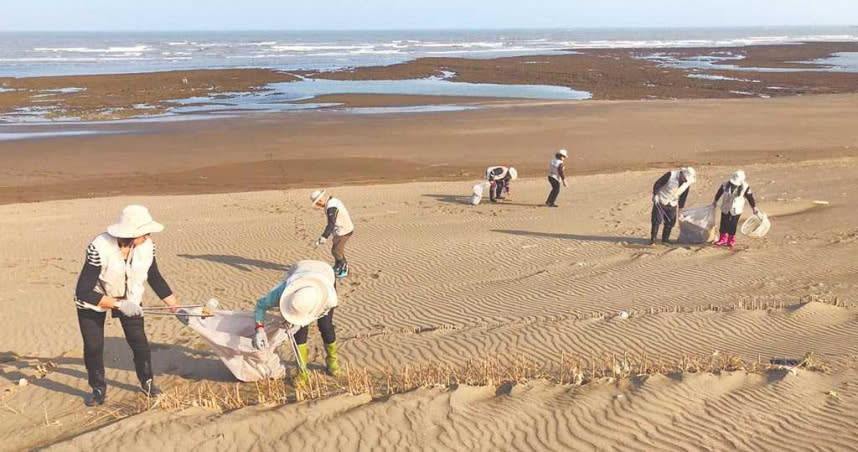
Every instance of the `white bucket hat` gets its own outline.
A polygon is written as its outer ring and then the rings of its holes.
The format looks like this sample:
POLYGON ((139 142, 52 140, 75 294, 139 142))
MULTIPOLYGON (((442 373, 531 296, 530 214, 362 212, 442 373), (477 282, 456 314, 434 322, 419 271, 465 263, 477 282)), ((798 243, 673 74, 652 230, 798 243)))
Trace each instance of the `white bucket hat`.
POLYGON ((690 183, 694 183, 696 180, 696 172, 694 168, 692 167, 681 168, 681 172, 685 177, 689 184, 690 183))
POLYGON ((331 297, 337 297, 332 284, 326 284, 320 277, 310 276, 305 276, 289 284, 281 295, 279 303, 281 313, 285 320, 293 325, 304 326, 308 325, 323 315, 329 308, 331 297))
POLYGON ((147 208, 141 205, 128 205, 122 211, 117 222, 107 227, 107 232, 112 236, 118 238, 135 238, 143 236, 147 234, 159 232, 165 229, 163 225, 154 221, 147 208))
POLYGON ((514 167, 510 167, 508 170, 508 174, 510 175, 511 180, 516 180, 518 176, 517 171, 514 167))
POLYGON ((568 153, 566 149, 562 149, 557 152, 557 154, 558 154, 565 158, 569 157, 568 156, 568 153))
POLYGON ((746 177, 745 172, 741 170, 739 170, 732 174, 732 175, 729 181, 732 185, 738 186, 742 185, 745 181, 746 177))
POLYGON ((311 193, 310 197, 314 205, 323 197, 325 196, 326 192, 325 190, 316 190, 311 193))

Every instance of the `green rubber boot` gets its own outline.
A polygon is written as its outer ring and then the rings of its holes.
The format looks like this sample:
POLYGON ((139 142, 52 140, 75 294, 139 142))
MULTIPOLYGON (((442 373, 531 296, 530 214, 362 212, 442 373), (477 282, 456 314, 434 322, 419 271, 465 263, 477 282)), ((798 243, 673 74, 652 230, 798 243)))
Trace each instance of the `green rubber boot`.
POLYGON ((296 363, 296 365, 298 372, 295 378, 295 384, 305 384, 309 382, 309 374, 307 370, 308 362, 308 351, 307 344, 298 344, 298 349, 301 363, 296 363))
POLYGON ((340 375, 341 371, 339 364, 337 352, 338 350, 338 345, 335 341, 329 344, 325 344, 326 354, 326 363, 327 371, 330 375, 335 377, 340 375))

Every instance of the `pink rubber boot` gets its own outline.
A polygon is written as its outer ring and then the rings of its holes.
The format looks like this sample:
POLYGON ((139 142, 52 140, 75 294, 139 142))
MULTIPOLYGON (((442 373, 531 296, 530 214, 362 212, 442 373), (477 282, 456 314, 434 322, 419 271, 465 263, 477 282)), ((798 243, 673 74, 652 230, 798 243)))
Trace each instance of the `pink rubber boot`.
POLYGON ((735 244, 735 235, 730 235, 728 240, 727 243, 730 249, 733 249, 735 244))
POLYGON ((728 242, 728 236, 726 233, 722 233, 717 241, 713 244, 715 247, 719 247, 727 244, 728 242))

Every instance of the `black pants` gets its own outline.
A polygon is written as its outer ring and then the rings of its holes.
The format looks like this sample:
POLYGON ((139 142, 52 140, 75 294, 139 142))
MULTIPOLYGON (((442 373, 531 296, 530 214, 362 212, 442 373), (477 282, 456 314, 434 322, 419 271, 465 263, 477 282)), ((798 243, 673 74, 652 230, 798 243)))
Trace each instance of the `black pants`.
MULTIPOLYGON (((84 360, 88 375, 89 385, 93 388, 106 389, 104 362, 103 356, 104 350, 104 326, 106 313, 82 309, 77 310, 80 328, 84 344, 84 360)), ((135 367, 138 378, 142 386, 153 377, 149 344, 145 333, 143 317, 129 317, 118 315, 127 341, 132 350, 135 367)))
POLYGON ((662 235, 662 241, 666 242, 669 240, 670 234, 676 222, 676 216, 677 208, 674 206, 668 206, 657 203, 653 203, 651 218, 652 227, 651 228, 651 241, 655 242, 657 235, 659 226, 663 223, 664 227, 662 235))
POLYGON ((546 204, 551 205, 555 204, 556 199, 559 194, 560 190, 561 183, 553 177, 547 177, 551 185, 551 191, 546 201, 546 204))
MULTIPOLYGON (((325 344, 329 344, 335 342, 336 338, 333 321, 334 311, 335 308, 331 308, 326 315, 318 319, 317 324, 325 344)), ((309 326, 304 326, 293 335, 297 344, 307 344, 309 326)))
POLYGON ((490 201, 494 201, 498 199, 503 199, 503 191, 506 187, 506 181, 502 180, 494 181, 494 185, 492 188, 490 185, 490 201))
POLYGON ((728 213, 722 213, 721 216, 720 227, 719 229, 721 234, 735 235, 737 230, 739 220, 741 215, 732 215, 728 213))

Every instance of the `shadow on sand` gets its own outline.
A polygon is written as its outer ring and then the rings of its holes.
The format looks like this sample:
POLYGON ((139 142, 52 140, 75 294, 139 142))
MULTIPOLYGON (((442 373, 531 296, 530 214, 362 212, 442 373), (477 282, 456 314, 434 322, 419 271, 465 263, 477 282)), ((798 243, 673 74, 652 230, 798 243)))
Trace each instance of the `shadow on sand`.
POLYGON ((197 255, 183 254, 179 254, 178 257, 195 260, 202 260, 224 264, 245 272, 253 271, 248 267, 284 271, 288 270, 290 266, 262 260, 250 259, 239 256, 229 255, 207 254, 197 255))
MULTIPOLYGON (((445 194, 424 194, 420 196, 437 199, 436 200, 440 202, 453 204, 466 205, 471 206, 470 200, 471 196, 443 195, 445 194)), ((502 201, 493 205, 489 200, 488 197, 484 197, 481 205, 511 206, 526 207, 544 207, 544 204, 536 204, 518 203, 510 201, 502 201)))
POLYGON ((569 240, 585 241, 634 244, 637 245, 648 245, 650 240, 636 237, 612 236, 586 235, 556 233, 552 233, 518 230, 494 229, 492 232, 514 235, 541 238, 549 238, 569 240))

